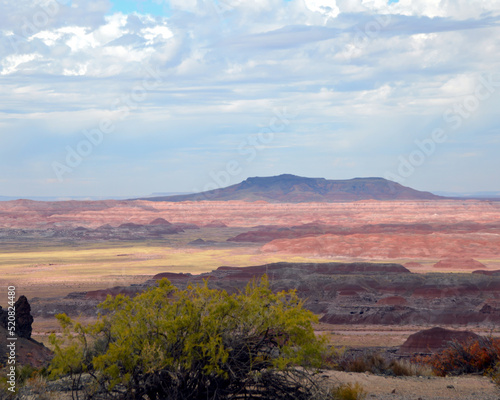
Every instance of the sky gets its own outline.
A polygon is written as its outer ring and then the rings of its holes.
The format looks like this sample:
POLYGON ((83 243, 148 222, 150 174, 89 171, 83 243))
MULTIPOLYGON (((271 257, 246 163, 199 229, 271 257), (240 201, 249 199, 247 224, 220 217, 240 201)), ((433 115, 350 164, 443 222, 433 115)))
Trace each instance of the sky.
POLYGON ((249 177, 291 174, 332 179, 381 176, 420 190, 457 192, 500 191, 500 111, 500 2, 496 0, 253 0, 28 0, 0 1, 0 196, 28 197, 39 196, 140 196, 154 193, 203 191, 240 182, 249 177))

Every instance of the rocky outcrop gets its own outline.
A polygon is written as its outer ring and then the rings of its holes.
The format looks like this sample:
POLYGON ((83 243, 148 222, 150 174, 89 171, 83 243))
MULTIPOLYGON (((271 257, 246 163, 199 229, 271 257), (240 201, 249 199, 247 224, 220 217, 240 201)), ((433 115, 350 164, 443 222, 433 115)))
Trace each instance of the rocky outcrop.
MULTIPOLYGON (((15 312, 15 333, 16 337, 29 339, 31 338, 33 318, 31 314, 31 307, 26 297, 22 294, 14 304, 15 312)), ((8 328, 8 314, 7 310, 3 310, 0 305, 0 326, 6 329, 8 328)))
POLYGON ((31 307, 26 297, 23 295, 18 298, 15 304, 16 331, 16 335, 23 338, 30 339, 31 338, 33 318, 31 314, 31 307))
POLYGON ((2 309, 2 306, 0 306, 0 326, 3 327, 7 327, 7 319, 8 315, 7 311, 2 309))
POLYGON ((399 349, 399 354, 413 354, 417 353, 422 354, 429 354, 437 352, 447 347, 448 344, 453 341, 464 342, 471 339, 479 339, 481 336, 469 331, 459 331, 446 329, 439 327, 435 327, 430 329, 420 331, 414 334, 410 335, 403 345, 399 349))
MULTIPOLYGON (((25 296, 20 296, 15 303, 15 337, 17 338, 15 342, 15 356, 17 365, 30 365, 36 368, 46 366, 52 357, 52 352, 42 344, 31 339, 33 317, 31 314, 31 306, 25 296)), ((0 350, 0 365, 6 365, 7 359, 7 344, 13 343, 7 340, 11 333, 7 328, 7 321, 8 312, 0 307, 0 350)))

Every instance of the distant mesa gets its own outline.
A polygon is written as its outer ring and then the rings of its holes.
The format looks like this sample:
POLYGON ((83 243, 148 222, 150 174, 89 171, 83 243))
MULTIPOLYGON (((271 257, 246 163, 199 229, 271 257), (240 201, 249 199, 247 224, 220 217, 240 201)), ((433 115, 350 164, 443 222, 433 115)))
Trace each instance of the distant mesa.
POLYGON ((289 174, 284 174, 279 176, 265 177, 252 177, 238 184, 223 188, 199 193, 183 195, 142 198, 137 200, 178 202, 185 201, 221 201, 240 200, 252 202, 263 201, 274 203, 286 202, 291 203, 314 202, 339 202, 365 200, 436 200, 445 198, 433 194, 412 189, 382 178, 373 177, 369 178, 357 178, 346 180, 328 180, 324 178, 310 178, 297 176, 289 174))
POLYGON ((434 327, 434 328, 423 330, 409 336, 405 343, 399 349, 400 354, 415 354, 413 353, 427 354, 437 352, 445 348, 450 342, 455 340, 461 342, 462 342, 472 339, 477 339, 481 336, 469 331, 460 331, 450 330, 438 327, 434 327))
POLYGON ((149 225, 157 225, 168 226, 172 225, 172 224, 163 218, 158 218, 149 223, 149 225))
POLYGON ((113 228, 110 224, 106 224, 104 225, 103 225, 97 228, 97 230, 112 230, 113 228))
POLYGON ((217 242, 210 240, 204 240, 200 238, 197 239, 192 241, 187 244, 190 245, 201 246, 213 244, 217 242))
POLYGON ((483 264, 473 259, 448 258, 438 262, 438 263, 434 264, 434 268, 441 269, 471 269, 475 270, 480 269, 486 269, 487 267, 483 264))
POLYGON ((197 239, 192 241, 187 244, 191 245, 201 245, 206 244, 206 241, 200 238, 197 239))
POLYGON ((215 228, 223 228, 227 227, 227 225, 221 221, 217 220, 214 220, 209 223, 205 224, 204 227, 215 228))

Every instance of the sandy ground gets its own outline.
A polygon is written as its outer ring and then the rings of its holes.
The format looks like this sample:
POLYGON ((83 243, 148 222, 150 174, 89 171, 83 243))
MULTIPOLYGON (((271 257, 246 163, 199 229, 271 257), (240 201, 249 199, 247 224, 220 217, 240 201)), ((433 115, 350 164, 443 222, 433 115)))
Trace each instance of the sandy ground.
POLYGON ((390 377, 378 376, 366 373, 353 373, 334 371, 329 371, 324 374, 328 376, 333 383, 358 383, 363 387, 367 394, 366 399, 393 400, 493 400, 500 400, 500 389, 489 378, 480 376, 474 376, 448 377, 444 378, 434 377, 390 377))
MULTIPOLYGON (((500 396, 500 389, 486 377, 478 376, 466 376, 445 378, 429 377, 389 377, 379 376, 363 373, 352 373, 333 371, 327 371, 322 374, 332 386, 343 384, 352 384, 359 383, 363 388, 366 394, 365 400, 377 399, 382 400, 498 400, 500 396)), ((46 393, 48 399, 67 400, 72 399, 69 392, 46 393)), ((22 400, 39 400, 39 395, 30 391, 19 398, 22 400)))

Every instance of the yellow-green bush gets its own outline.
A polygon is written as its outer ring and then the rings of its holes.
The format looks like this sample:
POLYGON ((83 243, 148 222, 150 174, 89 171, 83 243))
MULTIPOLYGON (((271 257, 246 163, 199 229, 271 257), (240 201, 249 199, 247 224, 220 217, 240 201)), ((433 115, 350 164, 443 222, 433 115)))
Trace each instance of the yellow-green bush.
POLYGON ((65 332, 64 340, 52 335, 51 340, 55 353, 50 369, 53 377, 68 373, 76 377, 90 371, 95 378, 96 390, 111 398, 134 399, 147 395, 151 399, 171 399, 198 398, 225 399, 236 393, 271 399, 275 398, 295 400, 309 398, 317 385, 310 371, 321 366, 327 353, 325 340, 316 338, 312 325, 317 319, 310 311, 306 310, 294 291, 275 293, 271 291, 267 278, 263 278, 260 282, 249 284, 244 292, 230 295, 224 291, 210 289, 206 284, 179 290, 166 280, 162 280, 159 285, 131 299, 124 296, 110 297, 100 305, 105 314, 94 324, 82 327, 64 315, 58 316, 65 332))

